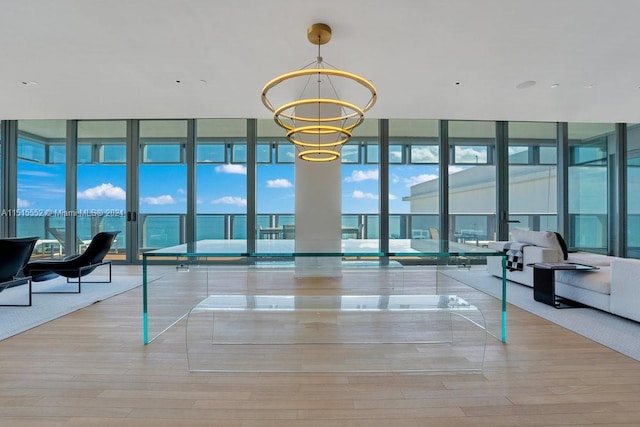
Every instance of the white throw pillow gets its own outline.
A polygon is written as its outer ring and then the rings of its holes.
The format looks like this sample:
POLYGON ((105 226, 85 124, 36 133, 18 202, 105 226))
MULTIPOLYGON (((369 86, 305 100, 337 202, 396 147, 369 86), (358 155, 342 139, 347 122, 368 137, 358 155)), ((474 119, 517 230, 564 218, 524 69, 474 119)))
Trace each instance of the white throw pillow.
POLYGON ((560 255, 562 260, 564 257, 561 245, 560 245, 554 232, 548 231, 534 231, 519 229, 515 229, 511 232, 513 240, 521 243, 525 243, 541 247, 550 248, 556 250, 560 255))

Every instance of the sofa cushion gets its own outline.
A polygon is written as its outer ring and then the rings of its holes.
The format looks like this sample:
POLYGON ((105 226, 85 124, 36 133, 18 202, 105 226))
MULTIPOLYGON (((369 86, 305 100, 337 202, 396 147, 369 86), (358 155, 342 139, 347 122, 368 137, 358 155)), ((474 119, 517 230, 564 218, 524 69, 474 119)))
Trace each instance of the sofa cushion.
POLYGON ((552 249, 556 250, 563 257, 563 250, 554 232, 548 231, 534 231, 518 229, 515 229, 511 231, 512 239, 519 242, 552 249))
POLYGON ((560 233, 556 232, 554 232, 554 233, 561 248, 563 255, 563 259, 566 260, 568 259, 568 248, 564 239, 560 233))
POLYGON ((601 266, 609 266, 611 262, 611 257, 609 256, 591 253, 583 252, 576 252, 570 254, 568 260, 571 262, 603 267, 601 266))
POLYGON ((586 271, 564 270, 559 270, 555 272, 555 277, 556 283, 561 282, 573 286, 599 293, 609 295, 611 290, 610 277, 610 267, 603 267, 597 270, 586 271))

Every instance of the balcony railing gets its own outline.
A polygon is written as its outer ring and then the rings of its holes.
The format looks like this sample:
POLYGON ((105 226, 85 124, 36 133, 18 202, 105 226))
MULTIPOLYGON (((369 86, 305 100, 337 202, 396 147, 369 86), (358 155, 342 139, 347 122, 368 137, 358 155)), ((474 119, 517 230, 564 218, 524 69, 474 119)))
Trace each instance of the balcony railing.
MULTIPOLYGON (((139 214, 139 229, 138 246, 142 251, 186 243, 186 214, 139 214)), ((246 222, 248 218, 243 214, 198 214, 196 220, 197 240, 210 239, 235 240, 247 240, 246 222)), ((450 228, 448 240, 479 244, 496 239, 496 215, 451 215, 449 219, 450 228)), ((423 214, 390 214, 389 219, 389 239, 422 239, 447 237, 442 233, 437 237, 432 235, 439 225, 439 216, 423 214)), ((80 216, 76 218, 78 240, 88 240, 99 231, 108 230, 120 230, 118 237, 119 252, 124 254, 127 242, 126 217, 80 216)), ((18 236, 38 236, 52 245, 47 249, 63 255, 65 251, 60 247, 55 247, 55 238, 49 230, 53 228, 64 229, 65 218, 45 216, 18 217, 18 236)), ((284 226, 295 226, 295 214, 258 214, 256 220, 257 228, 253 238, 274 238, 291 239, 295 238, 294 228, 290 227, 287 233, 284 226), (260 233, 260 229, 269 230, 282 230, 282 232, 264 233, 260 233)), ((344 214, 342 217, 343 239, 379 239, 379 214, 344 214)), ((510 226, 535 230, 552 230, 556 222, 555 215, 530 214, 511 216, 521 221, 510 226)), ((581 248, 595 251, 606 250, 606 228, 597 233, 593 229, 590 236, 602 236, 602 238, 587 242, 575 242, 589 245, 581 248)), ((597 222, 606 226, 606 217, 597 222)))

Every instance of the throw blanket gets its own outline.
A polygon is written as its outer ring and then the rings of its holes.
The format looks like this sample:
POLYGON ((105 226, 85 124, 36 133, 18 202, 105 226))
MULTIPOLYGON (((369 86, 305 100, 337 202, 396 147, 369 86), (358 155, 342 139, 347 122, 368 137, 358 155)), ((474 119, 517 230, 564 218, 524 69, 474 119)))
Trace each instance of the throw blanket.
POLYGON ((507 256, 506 263, 506 268, 510 271, 523 271, 523 248, 528 245, 524 243, 516 242, 508 242, 504 245, 503 250, 507 256))

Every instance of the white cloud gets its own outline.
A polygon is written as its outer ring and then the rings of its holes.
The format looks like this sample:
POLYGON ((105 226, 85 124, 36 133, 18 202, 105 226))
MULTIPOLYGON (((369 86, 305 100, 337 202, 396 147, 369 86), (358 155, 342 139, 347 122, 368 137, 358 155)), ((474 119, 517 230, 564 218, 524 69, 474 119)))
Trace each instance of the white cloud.
POLYGON ((374 193, 365 192, 358 190, 354 190, 352 194, 352 197, 356 199, 363 199, 378 200, 378 195, 372 194, 374 193))
POLYGON ((97 186, 81 191, 77 192, 77 198, 87 200, 100 200, 104 199, 117 200, 126 200, 126 194, 125 190, 110 183, 104 183, 97 186))
POLYGON ((56 177, 56 175, 52 173, 43 171, 30 171, 27 170, 19 172, 20 175, 29 176, 40 177, 45 178, 52 177, 56 177))
POLYGON ((175 201, 171 195, 160 195, 162 196, 154 197, 145 197, 141 198, 141 203, 143 203, 153 205, 160 205, 173 204, 176 202, 175 201))
POLYGON ((389 154, 390 160, 395 163, 396 162, 398 162, 402 160, 402 152, 398 151, 391 151, 389 154))
POLYGON ((397 200, 398 198, 398 197, 390 193, 389 196, 389 200, 397 200))
POLYGON ((432 174, 419 174, 421 175, 411 176, 402 180, 406 183, 407 188, 421 183, 424 182, 435 179, 438 179, 438 175, 432 174))
POLYGON ((357 170, 352 172, 350 177, 345 178, 345 182, 358 182, 366 180, 379 180, 379 175, 378 170, 357 170))
MULTIPOLYGON (((421 183, 439 178, 439 174, 422 174, 418 175, 412 176, 405 178, 401 178, 406 185, 406 187, 410 187, 421 183)), ((450 165, 448 168, 449 175, 454 174, 463 170, 468 169, 468 167, 464 166, 450 165)))
POLYGON ((238 164, 226 164, 224 165, 216 166, 215 171, 219 173, 236 174, 241 174, 246 176, 247 172, 246 166, 238 164))
POLYGON ((17 208, 27 208, 31 206, 32 204, 30 201, 23 199, 18 198, 17 201, 17 208))
POLYGON ((434 146, 432 147, 411 147, 411 159, 413 162, 428 163, 438 163, 439 159, 438 147, 434 146))
POLYGON ((46 180, 41 180, 41 183, 33 184, 28 184, 26 183, 20 186, 20 189, 26 193, 33 191, 38 193, 39 198, 44 199, 57 199, 61 197, 63 198, 66 193, 66 188, 63 186, 58 186, 57 184, 46 182, 46 180))
POLYGON ((231 196, 225 196, 220 198, 216 199, 211 202, 213 204, 225 204, 241 206, 247 206, 247 200, 243 198, 239 197, 231 196))
POLYGON ((267 188, 289 188, 293 187, 293 185, 288 179, 280 178, 281 179, 267 180, 267 188))
POLYGON ((456 162, 463 163, 478 163, 482 164, 486 163, 487 159, 487 154, 486 150, 480 150, 474 147, 456 147, 456 152, 455 154, 456 158, 456 162))

